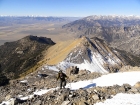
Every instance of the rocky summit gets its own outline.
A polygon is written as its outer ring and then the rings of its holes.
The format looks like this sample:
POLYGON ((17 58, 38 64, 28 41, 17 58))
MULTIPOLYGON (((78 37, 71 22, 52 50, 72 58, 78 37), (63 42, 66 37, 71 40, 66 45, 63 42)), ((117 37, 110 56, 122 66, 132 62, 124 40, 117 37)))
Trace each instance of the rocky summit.
MULTIPOLYGON (((35 72, 25 77, 24 79, 20 80, 12 80, 9 85, 0 87, 1 95, 0 93, 1 98, 0 99, 1 105, 5 105, 4 102, 5 101, 11 105, 94 105, 94 104, 99 102, 103 102, 107 99, 112 99, 114 95, 119 94, 117 93, 134 94, 140 94, 140 84, 138 81, 133 87, 129 84, 125 83, 122 85, 105 86, 101 86, 91 85, 93 86, 87 85, 91 88, 81 88, 74 90, 71 89, 71 85, 69 88, 61 89, 59 89, 58 86, 56 79, 56 71, 52 71, 48 69, 42 69, 37 72, 35 72), (45 75, 40 75, 42 74, 47 74, 45 75), (42 92, 38 92, 42 90, 42 92)), ((103 75, 100 73, 92 72, 92 73, 86 70, 78 70, 80 71, 76 74, 70 74, 72 75, 66 74, 70 77, 68 79, 72 81, 66 81, 69 83, 87 80, 94 79, 101 77, 103 75)), ((140 70, 139 68, 136 68, 136 70, 140 70)), ((103 81, 106 82, 108 81, 103 81)))

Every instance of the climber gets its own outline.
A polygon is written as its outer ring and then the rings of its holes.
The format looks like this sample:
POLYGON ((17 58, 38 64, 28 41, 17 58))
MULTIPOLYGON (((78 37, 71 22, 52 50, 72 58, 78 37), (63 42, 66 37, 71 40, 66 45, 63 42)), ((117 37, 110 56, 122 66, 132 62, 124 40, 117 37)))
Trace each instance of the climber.
POLYGON ((66 79, 68 79, 68 76, 64 73, 63 73, 61 69, 58 73, 57 80, 57 81, 60 80, 60 88, 61 90, 63 86, 64 89, 66 85, 66 79))

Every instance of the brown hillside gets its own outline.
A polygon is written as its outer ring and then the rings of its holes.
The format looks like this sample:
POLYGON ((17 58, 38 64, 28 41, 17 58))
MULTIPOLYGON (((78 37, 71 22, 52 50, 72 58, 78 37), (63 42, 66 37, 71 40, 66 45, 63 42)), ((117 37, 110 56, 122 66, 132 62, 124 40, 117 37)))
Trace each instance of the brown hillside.
POLYGON ((47 63, 49 65, 53 65, 57 64, 65 59, 66 57, 75 46, 82 41, 82 38, 79 39, 71 40, 57 43, 57 44, 51 47, 45 52, 44 53, 44 60, 43 58, 44 63, 47 63))

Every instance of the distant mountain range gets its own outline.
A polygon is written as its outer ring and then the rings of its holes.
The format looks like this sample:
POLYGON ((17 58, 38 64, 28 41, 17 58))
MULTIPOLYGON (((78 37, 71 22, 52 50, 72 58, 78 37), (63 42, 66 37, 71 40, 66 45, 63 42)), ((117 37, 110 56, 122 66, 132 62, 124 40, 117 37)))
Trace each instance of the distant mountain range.
POLYGON ((46 22, 44 23, 51 22, 58 22, 56 23, 61 22, 67 22, 67 23, 81 18, 77 17, 51 17, 53 16, 48 17, 34 16, 0 16, 0 24, 1 22, 0 26, 10 26, 14 24, 25 24, 38 23, 42 23, 46 22))
POLYGON ((140 48, 138 44, 135 42, 139 42, 140 28, 140 17, 134 16, 99 16, 93 15, 95 16, 89 16, 82 19, 80 19, 62 26, 62 28, 66 30, 77 34, 77 37, 86 36, 91 38, 96 36, 106 41, 111 44, 111 46, 115 47, 119 49, 129 51, 127 52, 132 52, 135 54, 139 55, 140 53, 140 48), (127 47, 127 48, 124 46, 130 46, 129 48, 127 47), (134 40, 137 39, 137 41, 134 40))

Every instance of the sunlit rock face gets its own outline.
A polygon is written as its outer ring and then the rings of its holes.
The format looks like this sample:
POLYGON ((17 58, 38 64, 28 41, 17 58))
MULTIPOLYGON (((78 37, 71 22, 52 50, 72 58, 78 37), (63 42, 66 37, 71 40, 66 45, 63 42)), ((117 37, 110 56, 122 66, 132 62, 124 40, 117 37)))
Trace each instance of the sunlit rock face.
MULTIPOLYGON (((48 60, 48 64, 51 65, 56 65, 51 68, 51 69, 55 69, 55 70, 59 68, 60 69, 65 70, 73 66, 74 67, 78 66, 79 70, 88 70, 92 72, 98 72, 102 73, 115 72, 114 70, 121 68, 121 67, 125 62, 123 64, 123 60, 125 59, 120 59, 119 56, 121 57, 121 55, 116 50, 109 48, 106 42, 96 37, 90 39, 86 37, 82 37, 76 40, 68 46, 62 50, 64 51, 59 54, 55 53, 55 55, 51 58, 49 55, 50 59, 48 60), (59 57, 60 55, 64 55, 60 57, 62 58, 63 56, 63 60, 59 62, 56 63, 56 61, 59 57), (66 51, 63 50, 65 49, 66 51), (54 61, 55 63, 52 62, 54 61), (65 54, 66 56, 64 56, 65 54), (67 52, 67 55, 66 54, 67 52)), ((61 52, 56 49, 54 49, 58 52, 61 52)))

